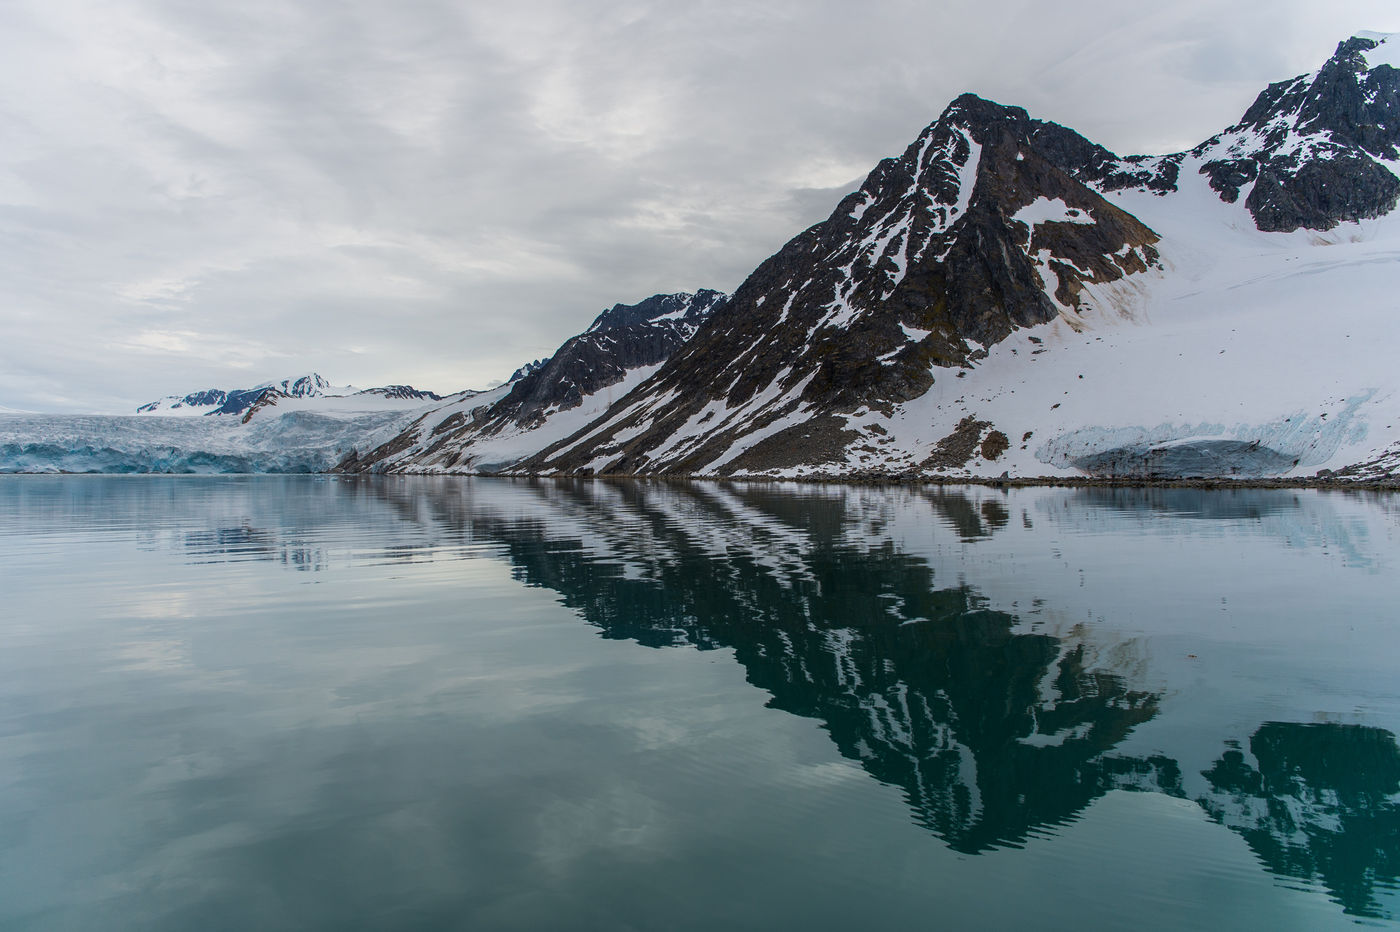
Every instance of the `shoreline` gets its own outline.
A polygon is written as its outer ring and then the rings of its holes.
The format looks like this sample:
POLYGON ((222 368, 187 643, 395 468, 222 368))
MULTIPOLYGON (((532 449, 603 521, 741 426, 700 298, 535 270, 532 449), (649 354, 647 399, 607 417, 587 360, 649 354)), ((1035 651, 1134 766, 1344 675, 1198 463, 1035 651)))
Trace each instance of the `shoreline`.
MULTIPOLYGON (((481 474, 455 474, 489 478, 572 480, 611 480, 763 484, 784 483, 905 487, 928 486, 980 486, 994 488, 1060 487, 1067 488, 1184 488, 1218 490, 1229 489, 1290 489, 1400 491, 1400 477, 1383 479, 1305 478, 1262 478, 1252 479, 1206 478, 1150 479, 1107 477, 1028 477, 1010 478, 962 477, 821 476, 785 477, 673 475, 663 474, 612 474, 587 476, 548 474, 481 474)), ((454 474, 438 473, 394 473, 381 475, 423 476, 430 475, 445 476, 454 474)))
POLYGON ((843 485, 876 487, 977 486, 992 488, 1073 488, 1233 490, 1288 489, 1400 492, 1400 477, 1377 479, 1350 479, 1338 477, 1262 478, 1239 479, 1214 477, 1168 478, 1084 477, 927 477, 815 475, 796 477, 742 476, 710 476, 687 474, 631 474, 569 475, 538 473, 353 473, 336 472, 184 473, 143 472, 115 473, 60 471, 0 473, 0 477, 73 476, 141 478, 200 478, 266 476, 318 476, 352 479, 365 478, 467 478, 568 481, 610 481, 615 480, 678 483, 705 482, 710 483, 843 485))

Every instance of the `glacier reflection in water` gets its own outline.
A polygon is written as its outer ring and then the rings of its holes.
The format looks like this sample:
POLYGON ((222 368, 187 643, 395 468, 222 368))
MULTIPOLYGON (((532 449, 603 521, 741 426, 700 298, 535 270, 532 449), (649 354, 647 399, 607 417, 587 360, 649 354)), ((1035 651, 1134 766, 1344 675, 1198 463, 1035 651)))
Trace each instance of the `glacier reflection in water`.
POLYGON ((0 482, 0 575, 10 606, 0 661, 0 924, 28 927, 353 926, 595 927, 841 926, 942 916, 950 925, 1309 927, 1395 920, 1400 865, 1399 632, 1400 498, 1282 491, 920 489, 438 479, 16 477, 0 482))

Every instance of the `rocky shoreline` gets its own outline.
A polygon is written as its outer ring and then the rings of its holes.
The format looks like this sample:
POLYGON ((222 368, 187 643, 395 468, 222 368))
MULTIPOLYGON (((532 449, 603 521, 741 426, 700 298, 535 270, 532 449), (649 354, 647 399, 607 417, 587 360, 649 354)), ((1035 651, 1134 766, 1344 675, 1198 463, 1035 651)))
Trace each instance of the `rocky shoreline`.
POLYGON ((1151 479, 1107 477, 924 477, 880 475, 807 475, 798 477, 746 476, 709 476, 694 474, 624 474, 608 473, 603 475, 542 473, 351 473, 343 475, 374 475, 489 478, 536 481, 646 481, 666 483, 767 484, 798 484, 908 487, 919 486, 980 486, 994 488, 1058 487, 1063 488, 1185 488, 1208 490, 1258 489, 1297 489, 1363 491, 1400 491, 1400 477, 1377 479, 1351 479, 1331 477, 1273 478, 1197 478, 1151 479))

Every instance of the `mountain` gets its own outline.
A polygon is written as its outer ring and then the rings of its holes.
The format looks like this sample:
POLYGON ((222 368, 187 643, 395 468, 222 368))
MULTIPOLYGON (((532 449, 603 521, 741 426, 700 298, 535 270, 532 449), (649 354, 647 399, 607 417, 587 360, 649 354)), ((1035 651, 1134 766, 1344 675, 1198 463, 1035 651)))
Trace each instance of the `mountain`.
POLYGON ((261 383, 253 388, 224 390, 215 388, 207 389, 180 396, 170 396, 139 406, 136 412, 140 414, 184 415, 193 414, 241 414, 258 401, 265 392, 276 392, 287 397, 315 397, 327 394, 332 387, 320 374, 312 373, 305 376, 261 383))
POLYGON ((1400 460, 1400 379, 1392 363, 1400 344, 1392 319, 1400 286, 1400 231, 1393 219, 1400 185, 1400 38, 1368 33, 1347 39, 1318 71, 1266 87, 1237 124, 1182 154, 1121 157, 1059 125, 969 94, 958 97, 898 158, 886 159, 831 214, 763 263, 660 370, 612 406, 603 418, 516 465, 513 471, 550 474, 689 474, 715 476, 1233 476, 1310 475, 1324 469, 1371 476, 1400 460))
POLYGON ((511 465, 586 425, 647 377, 686 343, 728 296, 704 288, 696 293, 658 294, 632 305, 618 304, 600 314, 584 332, 566 341, 551 357, 522 366, 505 385, 470 399, 458 400, 424 414, 396 438, 342 464, 344 471, 414 471, 493 472, 511 465))
POLYGON ((355 395, 372 396, 395 401, 441 401, 443 396, 404 385, 394 385, 360 390, 352 387, 336 387, 318 373, 263 383, 247 389, 207 389, 181 396, 169 396, 137 407, 137 414, 172 416, 205 415, 242 415, 247 418, 257 411, 276 404, 279 399, 342 398, 355 395))
POLYGON ((926 394, 940 370, 969 365, 1016 329, 1049 322, 1094 300, 1086 289, 1158 268, 1157 234, 1061 169, 1029 141, 1035 125, 1024 112, 964 94, 898 158, 881 162, 858 191, 844 199, 829 219, 798 236, 754 272, 707 328, 628 404, 621 405, 602 432, 557 460, 566 471, 585 467, 604 456, 593 468, 616 472, 714 471, 747 465, 760 468, 826 461, 845 445, 848 430, 835 413, 900 403, 926 394))
POLYGON ((1238 123, 1187 152, 1158 157, 1134 156, 1121 160, 1100 146, 1087 146, 1047 125, 1040 138, 1064 169, 1100 190, 1149 189, 1163 195, 1178 190, 1184 164, 1202 174, 1223 201, 1233 204, 1241 198, 1259 231, 1290 232, 1300 229, 1329 230, 1343 222, 1380 218, 1395 208, 1400 189, 1394 166, 1400 155, 1400 40, 1380 33, 1362 33, 1341 43, 1334 55, 1319 71, 1268 85, 1238 123))
POLYGON ((1192 155, 1205 161, 1201 169, 1224 200, 1233 202, 1242 196, 1260 231, 1285 232, 1302 228, 1328 230, 1342 222, 1377 218, 1395 209, 1400 183, 1393 169, 1400 152, 1400 40, 1368 32, 1341 43, 1334 57, 1316 73, 1272 85, 1261 94, 1239 123, 1193 150, 1192 155))

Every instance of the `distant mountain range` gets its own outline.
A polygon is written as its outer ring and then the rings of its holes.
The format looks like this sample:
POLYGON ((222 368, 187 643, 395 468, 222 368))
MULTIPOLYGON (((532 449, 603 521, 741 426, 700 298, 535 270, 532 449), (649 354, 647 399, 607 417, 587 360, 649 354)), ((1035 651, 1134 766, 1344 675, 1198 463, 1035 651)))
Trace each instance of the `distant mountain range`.
POLYGON ((316 372, 303 376, 263 383, 248 389, 206 389, 179 396, 167 396, 140 406, 136 409, 138 414, 165 415, 243 415, 247 417, 260 408, 275 405, 278 399, 337 398, 358 395, 405 401, 440 401, 443 397, 431 391, 422 391, 406 385, 393 385, 359 390, 350 386, 336 387, 316 372))

